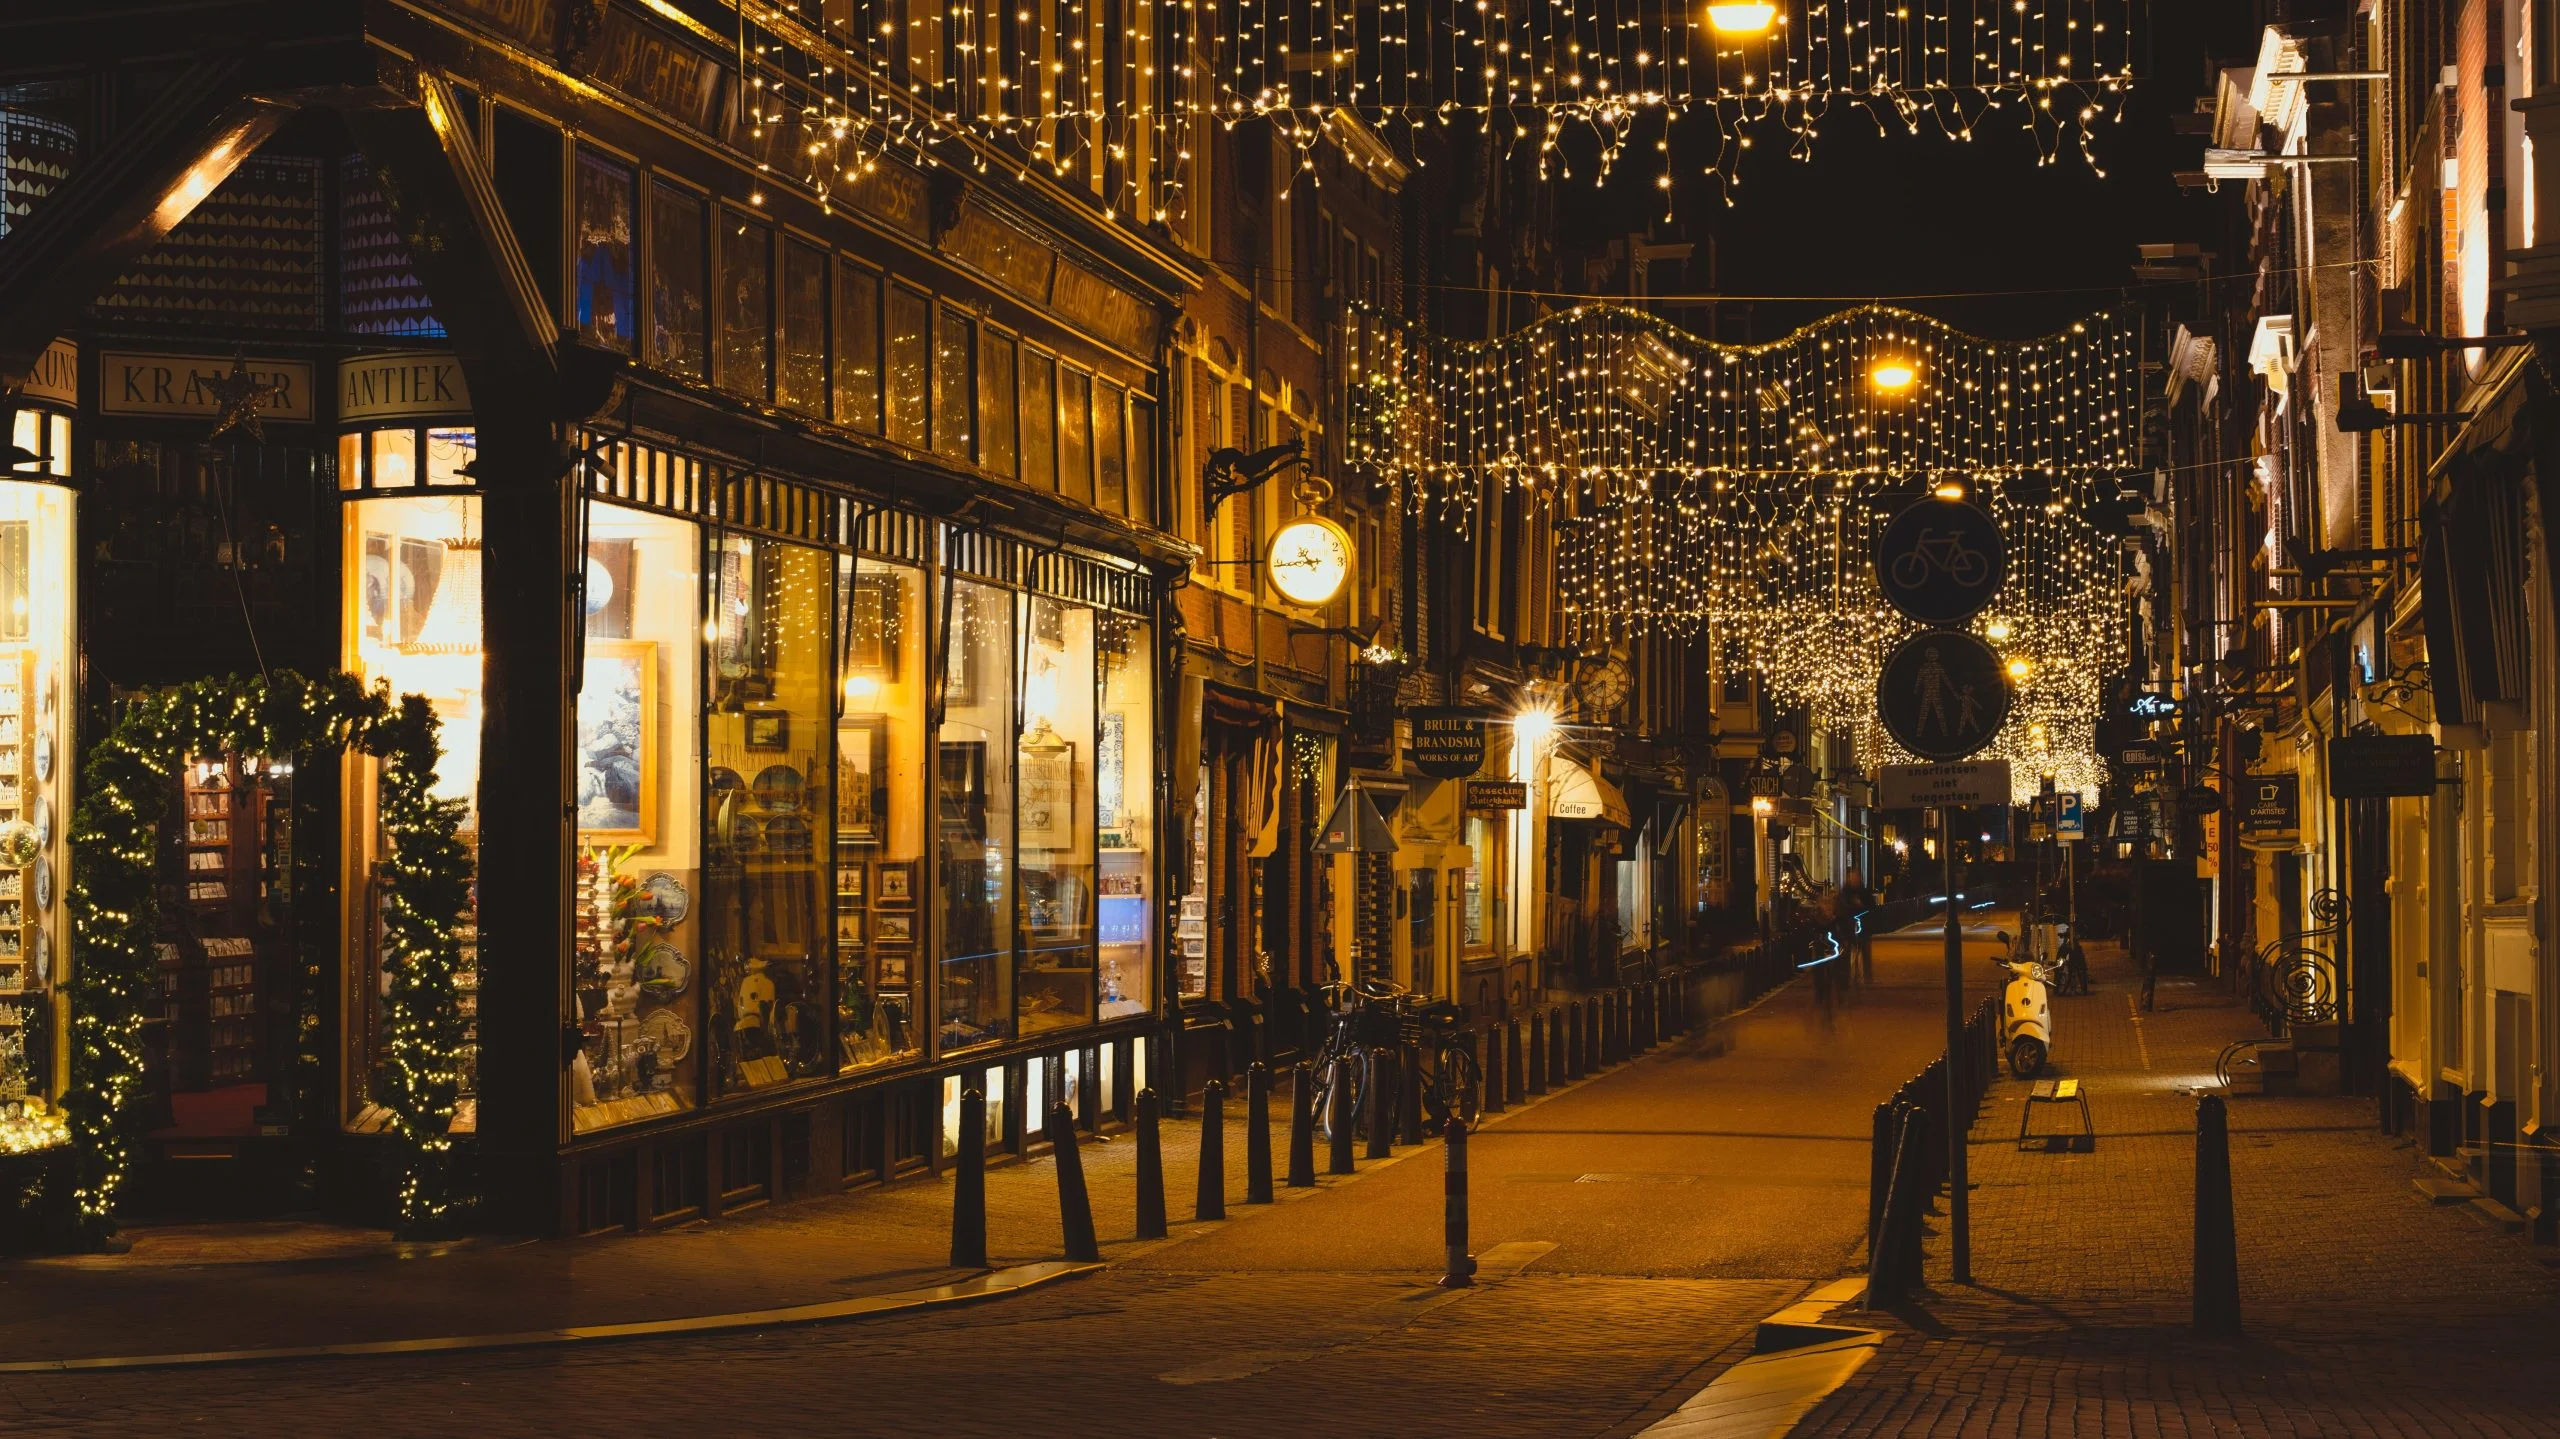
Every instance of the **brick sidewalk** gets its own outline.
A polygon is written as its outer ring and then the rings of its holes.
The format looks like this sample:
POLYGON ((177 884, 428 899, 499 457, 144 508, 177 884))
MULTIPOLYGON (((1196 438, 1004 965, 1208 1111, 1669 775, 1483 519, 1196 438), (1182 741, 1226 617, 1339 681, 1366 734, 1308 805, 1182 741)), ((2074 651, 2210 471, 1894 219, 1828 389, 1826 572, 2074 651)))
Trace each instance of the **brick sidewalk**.
MULTIPOLYGON (((2133 968, 2119 950, 2098 951, 2096 994, 2056 1001, 2055 1074, 2080 1077, 2090 1093, 2099 1146, 2088 1156, 2021 1151, 2014 1144, 2027 1085, 2001 1080, 1971 1136, 1973 1288, 1949 1285, 1943 1237, 1931 1239, 1930 1294, 1892 1319, 1886 1352, 1798 1428, 1817 1435, 2560 1435, 2560 1280, 2535 1252, 2457 1209, 2435 1209, 2413 1193, 2414 1148, 2378 1133, 2370 1099, 2238 1096, 2229 1100, 2245 1338, 2201 1340, 2188 1330, 2196 1091, 2213 1087, 2212 1060, 2227 1040, 2260 1034, 2251 1015, 2213 985, 2163 980, 2155 1015, 2137 1014, 2133 968)), ((2053 1108, 2038 1115, 2040 1132, 2063 1117, 2053 1108)))

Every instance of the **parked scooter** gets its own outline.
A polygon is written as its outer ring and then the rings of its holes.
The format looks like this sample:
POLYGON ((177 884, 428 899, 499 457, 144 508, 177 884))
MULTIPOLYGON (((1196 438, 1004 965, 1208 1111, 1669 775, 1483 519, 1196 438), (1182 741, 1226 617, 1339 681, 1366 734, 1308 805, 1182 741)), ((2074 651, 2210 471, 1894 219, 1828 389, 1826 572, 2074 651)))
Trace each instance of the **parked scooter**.
POLYGON ((2009 952, 2010 937, 2005 931, 1995 934, 2005 951, 1993 961, 2012 976, 2004 991, 2001 1008, 2001 1041, 2012 1075, 2020 1079, 2031 1079, 2042 1072, 2049 1058, 2052 1031, 2049 999, 2054 976, 2053 968, 2009 952))

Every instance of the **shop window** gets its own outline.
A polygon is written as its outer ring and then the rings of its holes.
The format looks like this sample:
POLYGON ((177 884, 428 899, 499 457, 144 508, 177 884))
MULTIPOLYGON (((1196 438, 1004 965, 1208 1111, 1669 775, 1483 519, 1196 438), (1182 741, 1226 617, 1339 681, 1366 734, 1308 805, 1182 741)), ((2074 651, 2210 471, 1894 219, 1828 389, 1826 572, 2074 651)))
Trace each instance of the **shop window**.
POLYGON ((1093 399, 1095 465, 1097 478, 1096 505, 1107 513, 1118 515, 1127 513, 1128 482, 1125 431, 1126 389, 1108 381, 1096 381, 1093 399))
POLYGON ((1059 390, 1059 493, 1090 505, 1094 501, 1091 409, 1093 388, 1091 376, 1071 368, 1061 368, 1059 390))
POLYGON ((1471 951, 1489 948, 1494 942, 1493 896, 1499 887, 1494 877, 1500 854, 1493 820, 1472 816, 1466 820, 1464 830, 1469 859, 1462 890, 1462 943, 1471 951))
POLYGON ((948 1051, 1009 1037, 1012 1022, 1013 854, 1014 598, 1006 590, 959 580, 949 590, 936 786, 941 854, 940 897, 943 908, 937 959, 941 1049, 948 1051))
MULTIPOLYGON (((438 717, 441 750, 431 793, 462 805, 462 839, 475 849, 483 684, 480 500, 468 494, 413 494, 352 500, 343 506, 343 632, 346 668, 366 683, 386 682, 395 695, 421 695, 438 717)), ((349 1127, 369 1132, 387 1123, 387 1113, 371 1101, 374 1072, 385 1051, 381 862, 386 858, 378 808, 379 761, 353 752, 342 757, 343 914, 346 921, 345 1092, 349 1127)), ((415 431, 375 431, 372 457, 379 464, 385 435, 403 436, 414 449, 415 431)), ((467 953, 462 983, 476 991, 476 968, 467 953)), ((468 1054, 460 1062, 467 1077, 475 1066, 468 1054)))
POLYGON ((13 467, 18 474, 44 474, 66 477, 71 473, 71 417, 30 408, 15 411, 9 418, 10 443, 29 457, 13 467))
POLYGON ((573 1128, 580 1133, 691 1108, 697 1103, 703 1051, 705 967, 698 742, 701 542, 698 527, 680 519, 588 500, 583 598, 585 621, 572 753, 578 841, 570 986, 580 1044, 570 1069, 573 1128))
POLYGON ((943 305, 935 322, 932 375, 932 415, 933 447, 938 454, 965 465, 974 458, 972 370, 975 330, 974 322, 962 312, 943 305))
POLYGON ((914 1057, 922 1051, 918 921, 925 826, 925 694, 930 655, 922 623, 923 573, 906 566, 842 556, 839 561, 845 639, 840 650, 834 796, 834 916, 840 1069, 861 1069, 914 1057))
POLYGON ((1152 864, 1155 780, 1153 654, 1149 624, 1107 610, 1096 617, 1096 646, 1102 704, 1095 744, 1095 815, 1099 861, 1097 873, 1100 1018, 1106 1021, 1152 1009, 1152 864))
POLYGON ((721 356, 718 383, 728 392, 761 402, 769 395, 771 378, 773 234, 770 227, 738 211, 724 209, 719 255, 721 356))
POLYGON ((1016 473, 1017 457, 1016 344, 1011 338, 988 331, 981 338, 979 377, 980 387, 981 465, 1009 478, 1016 473))
POLYGON ((1188 892, 1181 898, 1175 938, 1180 952, 1176 974, 1179 994, 1185 997, 1205 997, 1208 993, 1209 824, 1214 794, 1209 767, 1203 766, 1194 791, 1189 837, 1190 871, 1188 892))
POLYGON ((635 289, 633 263, 633 173, 627 166, 583 150, 577 158, 574 276, 576 323, 590 343, 625 352, 631 348, 635 323, 635 289))
POLYGON ((832 866, 831 732, 836 688, 828 662, 836 570, 829 554, 809 547, 724 533, 719 542, 711 592, 711 691, 706 719, 705 844, 702 939, 712 1088, 728 1095, 833 1071, 828 970, 834 947, 822 877, 832 866))
POLYGON ((368 438, 366 475, 371 487, 378 489, 407 488, 418 484, 418 439, 415 431, 406 429, 385 429, 372 432, 368 438))
POLYGON ((1057 365, 1054 358, 1035 350, 1025 353, 1021 376, 1021 424, 1022 480, 1037 490, 1054 490, 1057 482, 1056 458, 1057 416, 1057 365))
POLYGON ((462 472, 476 457, 476 431, 469 427, 429 428, 424 433, 424 484, 428 486, 468 486, 474 478, 462 472))
POLYGON ((782 289, 779 308, 780 366, 777 400, 781 405, 812 415, 824 415, 827 402, 827 304, 826 279, 830 259, 825 251, 800 240, 786 238, 783 247, 782 289))
POLYGON ((855 430, 875 434, 881 432, 881 282, 878 274, 846 262, 838 266, 835 386, 835 420, 855 430))
POLYGON ((1097 730, 1093 611, 1040 596, 1029 597, 1022 643, 1021 731, 1017 746, 1017 816, 1022 911, 1015 988, 1023 1035, 1093 1022, 1096 1000, 1094 779, 1097 730))
POLYGON ((650 361, 671 372, 698 379, 704 375, 707 356, 704 293, 707 275, 703 201, 697 195, 662 183, 653 183, 649 191, 650 361))
POLYGON ((36 1034, 68 1035, 70 1014, 60 982, 70 952, 66 892, 71 873, 72 782, 77 763, 70 720, 76 708, 74 497, 69 488, 14 480, 0 485, 0 839, 6 842, 0 866, 0 1103, 13 1121, 22 1118, 18 1100, 58 1098, 68 1080, 69 1046, 29 1041, 31 1023, 36 1034))
POLYGON ((926 295, 892 284, 887 295, 885 357, 887 438, 920 451, 929 445, 927 328, 931 308, 926 295))

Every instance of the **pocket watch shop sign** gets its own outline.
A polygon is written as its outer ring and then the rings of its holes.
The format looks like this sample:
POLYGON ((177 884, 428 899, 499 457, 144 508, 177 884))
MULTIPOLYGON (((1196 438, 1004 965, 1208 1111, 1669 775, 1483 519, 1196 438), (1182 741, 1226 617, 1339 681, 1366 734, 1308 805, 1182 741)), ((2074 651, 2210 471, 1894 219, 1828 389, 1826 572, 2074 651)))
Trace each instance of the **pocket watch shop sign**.
POLYGON ((1447 779, 1462 779, 1475 775, 1484 763, 1486 743, 1484 717, 1478 712, 1452 708, 1424 708, 1413 712, 1410 750, 1414 767, 1425 776, 1447 779))

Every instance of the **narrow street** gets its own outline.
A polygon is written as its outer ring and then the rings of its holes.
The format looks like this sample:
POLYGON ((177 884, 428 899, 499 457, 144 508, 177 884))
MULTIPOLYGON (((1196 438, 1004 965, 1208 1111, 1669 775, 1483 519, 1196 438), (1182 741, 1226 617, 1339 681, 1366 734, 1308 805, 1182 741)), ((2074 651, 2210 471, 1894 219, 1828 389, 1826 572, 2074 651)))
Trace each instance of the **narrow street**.
MULTIPOLYGON (((1751 1326, 1809 1287, 1862 1264, 1869 1110, 1941 1044, 1941 957, 1935 932, 1878 942, 1878 978, 1825 1023, 1808 982, 1792 983, 1746 1013, 1487 1123, 1474 1147, 1474 1247, 1486 1268, 1472 1291, 1437 1290, 1442 1169, 1436 1145, 1264 1210, 1242 1205, 1242 1130, 1230 1130, 1229 1221, 1176 1224, 1169 1242, 1132 1244, 1119 1142, 1091 1152, 1106 1271, 980 1306, 863 1322, 606 1344, 569 1351, 346 1359, 0 1379, 10 1424, 24 1433, 244 1428, 283 1402, 313 1430, 360 1423, 382 1433, 450 1432, 459 1426, 563 1425, 643 1388, 654 1423, 1013 1435, 1041 1425, 1064 1433, 1108 1403, 1122 1432, 1215 1435, 1452 1432, 1532 1435, 1624 1433, 1686 1397, 1747 1348, 1751 1326)), ((398 1262, 292 1260, 288 1277, 243 1264, 157 1270, 123 1298, 143 1312, 126 1325, 91 1288, 86 1353, 131 1353, 113 1340, 149 1336, 148 1353, 189 1345, 189 1292, 221 1304, 247 1278, 279 1305, 364 1302, 372 1338, 414 1285, 443 1296, 434 1315, 448 1326, 473 1317, 436 1265, 501 1262, 470 1254, 398 1262)), ((661 1291, 685 1277, 660 1258, 669 1245, 715 1246, 723 1264, 782 1275, 795 1251, 858 1266, 824 1217, 788 1211, 675 1236, 582 1243, 540 1292, 571 1310, 581 1282, 617 1286, 615 1254, 660 1267, 661 1291)), ((927 1262, 948 1208, 947 1186, 929 1180, 813 1206, 927 1262)), ((997 1260, 1039 1258, 1051 1166, 1045 1160, 990 1176, 997 1260)), ((200 1347, 311 1340, 296 1312, 233 1312, 200 1347)), ((522 1283, 493 1267, 478 1317, 491 1329, 524 1328, 522 1283)), ((20 1316, 69 1292, 20 1267, 8 1280, 20 1316)), ((1167 1166, 1175 1213, 1188 1214, 1192 1167, 1167 1166)), ((1168 1128, 1168 1151, 1187 1157, 1193 1128, 1168 1128)))

